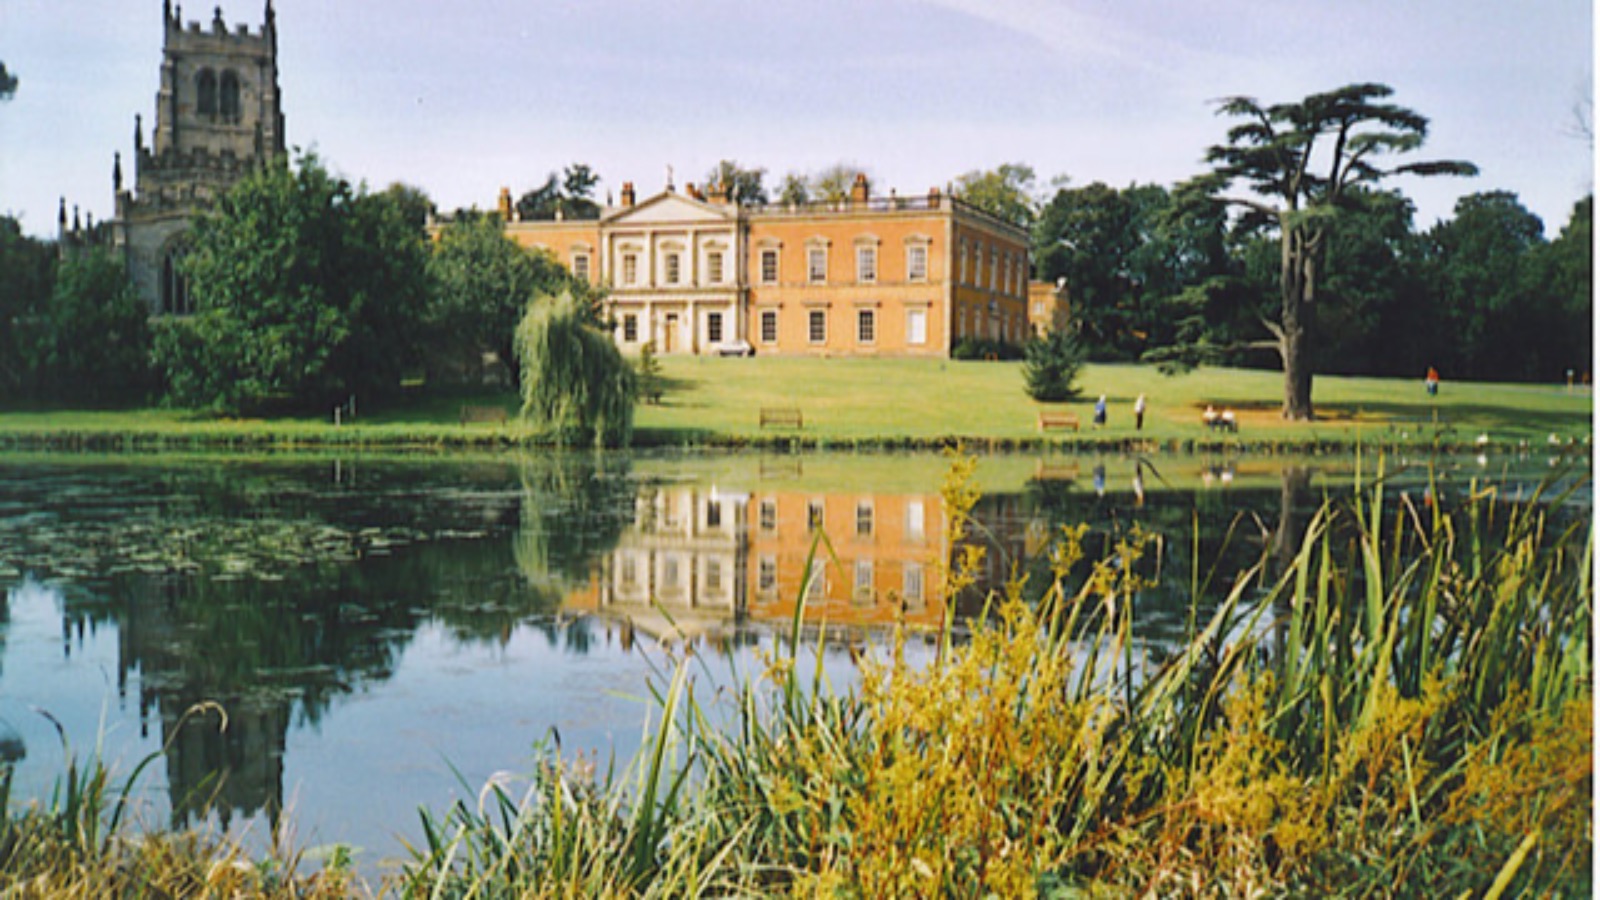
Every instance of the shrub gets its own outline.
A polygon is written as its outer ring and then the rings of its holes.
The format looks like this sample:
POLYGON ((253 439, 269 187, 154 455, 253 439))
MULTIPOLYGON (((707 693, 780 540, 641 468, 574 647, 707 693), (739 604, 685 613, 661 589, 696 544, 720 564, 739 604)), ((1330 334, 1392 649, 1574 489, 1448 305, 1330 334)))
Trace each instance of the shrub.
POLYGON ((1025 361, 1023 370, 1026 393, 1035 400, 1042 402, 1060 402, 1076 398, 1080 392, 1075 383, 1086 361, 1086 353, 1074 334, 1064 330, 1057 330, 1045 336, 1030 340, 1024 349, 1025 361))

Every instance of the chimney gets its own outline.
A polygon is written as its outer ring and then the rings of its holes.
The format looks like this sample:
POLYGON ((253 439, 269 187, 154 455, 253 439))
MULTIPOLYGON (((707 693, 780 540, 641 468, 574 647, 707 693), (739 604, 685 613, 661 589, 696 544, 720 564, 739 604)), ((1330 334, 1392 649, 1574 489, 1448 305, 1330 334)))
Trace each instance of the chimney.
POLYGON ((866 177, 864 173, 857 173, 851 189, 851 203, 866 204, 869 199, 869 185, 866 177))
POLYGON ((498 199, 498 210, 503 223, 508 223, 512 221, 513 206, 509 187, 501 186, 498 199))
POLYGON ((685 185, 686 194, 692 198, 704 202, 706 198, 704 194, 698 189, 694 183, 690 182, 685 185))
POLYGON ((726 205, 730 202, 729 193, 726 184, 720 178, 710 186, 709 193, 710 202, 720 205, 726 205))
POLYGON ((932 186, 928 192, 928 204, 930 208, 938 209, 941 204, 941 194, 940 189, 936 186, 932 186))
POLYGON ((621 206, 624 208, 632 208, 635 204, 635 190, 632 181, 623 183, 621 191, 621 206))

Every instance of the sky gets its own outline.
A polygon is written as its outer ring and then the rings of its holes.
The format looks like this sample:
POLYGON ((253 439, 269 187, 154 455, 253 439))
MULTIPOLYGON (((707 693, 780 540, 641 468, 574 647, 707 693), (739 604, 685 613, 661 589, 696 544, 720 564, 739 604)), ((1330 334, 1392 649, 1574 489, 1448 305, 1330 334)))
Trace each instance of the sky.
MULTIPOLYGON (((1232 120, 1215 115, 1216 99, 1244 94, 1274 104, 1360 81, 1393 86, 1392 101, 1429 117, 1428 142, 1415 159, 1467 159, 1480 167, 1478 178, 1392 179, 1416 204, 1418 230, 1450 217, 1459 196, 1491 190, 1514 191, 1554 237, 1594 182, 1593 146, 1577 126, 1579 108, 1592 107, 1594 28, 1590 0, 1206 0, 576 0, 277 0, 280 78, 289 145, 314 150, 331 168, 376 190, 396 181, 420 187, 442 208, 492 207, 501 185, 519 195, 570 163, 583 162, 600 174, 599 200, 632 180, 641 199, 663 188, 670 165, 677 183, 698 182, 723 158, 767 170, 767 185, 845 161, 869 173, 876 193, 918 194, 974 171, 1020 162, 1035 170, 1042 196, 1062 177, 1067 185, 1154 183, 1170 186, 1204 170, 1205 148, 1222 141, 1232 120)), ((135 114, 154 126, 162 40, 160 0, 0 0, 0 59, 20 80, 18 93, 0 106, 0 213, 18 216, 29 234, 53 237, 59 197, 100 221, 112 215, 111 156, 120 150, 130 182, 135 114)), ((223 3, 225 20, 260 28, 262 1, 223 3)), ((210 21, 213 4, 189 3, 183 17, 210 21)))

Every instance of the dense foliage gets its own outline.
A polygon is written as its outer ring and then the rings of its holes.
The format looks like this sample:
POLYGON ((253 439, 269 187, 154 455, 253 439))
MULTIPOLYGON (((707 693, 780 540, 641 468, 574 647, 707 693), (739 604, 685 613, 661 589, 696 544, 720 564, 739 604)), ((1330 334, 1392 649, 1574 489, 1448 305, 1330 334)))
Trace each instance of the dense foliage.
POLYGON ((72 402, 92 402, 142 400, 150 385, 150 337, 148 310, 128 280, 123 264, 105 249, 95 247, 71 255, 59 263, 48 307, 30 321, 23 338, 23 355, 38 396, 72 402))
POLYGON ((372 195, 329 173, 314 156, 302 156, 295 167, 266 167, 240 182, 222 198, 214 210, 196 221, 183 267, 197 309, 192 316, 163 319, 156 338, 156 363, 166 378, 169 399, 176 404, 231 412, 279 405, 325 409, 351 396, 381 396, 397 389, 403 372, 414 368, 419 357, 426 299, 425 234, 407 223, 403 209, 386 194, 372 195))
POLYGON ((554 297, 541 297, 530 303, 516 331, 516 346, 522 369, 522 412, 525 419, 566 442, 611 446, 627 445, 632 432, 636 380, 633 367, 625 360, 609 334, 594 325, 592 311, 569 290, 554 297))
POLYGON ((528 305, 536 296, 557 294, 570 284, 566 270, 547 252, 526 250, 505 235, 501 222, 493 216, 459 218, 442 227, 426 263, 431 297, 426 318, 431 374, 448 378, 462 372, 476 373, 482 354, 493 353, 516 374, 517 363, 513 345, 516 327, 528 305))

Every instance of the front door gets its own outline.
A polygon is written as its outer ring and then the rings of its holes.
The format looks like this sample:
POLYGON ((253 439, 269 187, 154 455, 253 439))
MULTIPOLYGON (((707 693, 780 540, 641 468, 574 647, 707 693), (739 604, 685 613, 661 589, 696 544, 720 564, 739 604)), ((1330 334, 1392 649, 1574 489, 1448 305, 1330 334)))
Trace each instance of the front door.
POLYGON ((675 313, 667 313, 665 319, 662 353, 675 353, 677 333, 679 328, 679 316, 675 313))

